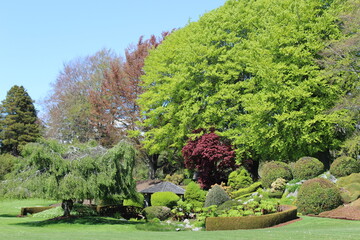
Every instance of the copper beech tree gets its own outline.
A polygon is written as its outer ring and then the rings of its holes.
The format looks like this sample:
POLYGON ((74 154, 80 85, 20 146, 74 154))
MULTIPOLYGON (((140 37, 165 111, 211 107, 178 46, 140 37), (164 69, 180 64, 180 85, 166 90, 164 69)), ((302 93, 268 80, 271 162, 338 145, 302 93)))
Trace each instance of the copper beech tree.
POLYGON ((201 136, 188 140, 187 144, 182 148, 182 153, 185 160, 185 167, 189 169, 197 171, 198 175, 198 181, 203 189, 208 189, 215 183, 227 182, 227 178, 230 172, 236 168, 235 159, 235 152, 232 148, 231 145, 223 141, 214 131, 214 129, 210 129, 210 133, 206 133, 203 129, 194 130, 194 133, 204 133, 201 136))
MULTIPOLYGON (((158 38, 153 35, 147 40, 140 36, 138 43, 134 46, 130 47, 125 50, 125 62, 112 61, 110 65, 110 69, 106 71, 100 89, 95 91, 91 91, 90 95, 91 111, 91 122, 98 132, 98 139, 101 144, 105 146, 111 146, 115 144, 121 139, 125 137, 130 137, 138 149, 142 149, 141 142, 142 132, 147 131, 138 125, 143 120, 140 113, 140 109, 137 100, 139 95, 143 93, 143 88, 141 85, 141 77, 144 73, 143 68, 145 59, 148 55, 150 50, 157 47, 170 32, 163 32, 161 37, 158 38)), ((145 150, 141 151, 142 158, 149 167, 149 177, 154 179, 156 170, 160 167, 159 154, 149 155, 145 150)))

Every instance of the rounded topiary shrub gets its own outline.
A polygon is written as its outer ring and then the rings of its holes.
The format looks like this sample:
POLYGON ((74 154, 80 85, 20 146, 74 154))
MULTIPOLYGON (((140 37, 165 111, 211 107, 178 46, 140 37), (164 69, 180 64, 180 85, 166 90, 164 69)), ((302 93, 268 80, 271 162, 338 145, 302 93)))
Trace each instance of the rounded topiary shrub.
POLYGON ((230 198, 229 196, 223 188, 218 185, 214 185, 209 191, 206 196, 205 205, 205 207, 208 207, 214 205, 218 206, 227 201, 231 199, 230 198))
POLYGON ((170 216, 171 218, 171 209, 167 207, 163 206, 152 206, 144 208, 143 213, 147 220, 150 220, 156 218, 162 220, 162 221, 168 219, 170 216))
POLYGON ((199 184, 198 184, 194 182, 190 182, 186 187, 185 193, 184 195, 185 201, 192 204, 196 207, 202 207, 204 204, 206 196, 206 192, 200 188, 199 184))
POLYGON ((237 169, 229 174, 228 181, 228 186, 229 186, 233 189, 231 190, 236 190, 250 186, 253 182, 252 177, 251 179, 250 173, 243 167, 241 167, 237 169))
POLYGON ((171 208, 175 206, 180 199, 180 197, 174 193, 172 192, 157 192, 151 195, 151 205, 154 206, 165 206, 171 208))
POLYGON ((302 157, 298 161, 297 160, 293 166, 293 177, 296 179, 302 180, 306 180, 314 178, 321 174, 324 170, 324 164, 316 158, 310 157, 302 157))
POLYGON ((342 177, 347 176, 353 173, 359 173, 360 171, 360 161, 356 159, 346 156, 342 156, 338 158, 331 164, 330 169, 330 173, 336 177, 342 177))
POLYGON ((302 185, 299 190, 297 198, 297 203, 298 211, 303 214, 318 214, 322 212, 331 210, 337 207, 342 204, 341 196, 340 191, 335 184, 328 180, 323 178, 315 178, 306 181, 302 185))
POLYGON ((292 175, 290 167, 285 163, 277 161, 271 161, 263 164, 261 168, 259 173, 260 173, 261 180, 263 187, 270 188, 271 184, 279 178, 282 178, 288 181, 292 179, 292 175))

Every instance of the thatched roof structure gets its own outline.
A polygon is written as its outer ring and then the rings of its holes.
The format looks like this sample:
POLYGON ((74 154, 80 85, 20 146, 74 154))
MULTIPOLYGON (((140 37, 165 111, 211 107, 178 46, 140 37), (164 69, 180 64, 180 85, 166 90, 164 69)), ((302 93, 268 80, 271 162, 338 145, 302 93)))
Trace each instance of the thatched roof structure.
POLYGON ((178 195, 184 195, 185 191, 184 189, 170 182, 161 182, 159 183, 154 185, 148 188, 141 190, 140 193, 147 194, 152 194, 156 192, 173 192, 178 195))

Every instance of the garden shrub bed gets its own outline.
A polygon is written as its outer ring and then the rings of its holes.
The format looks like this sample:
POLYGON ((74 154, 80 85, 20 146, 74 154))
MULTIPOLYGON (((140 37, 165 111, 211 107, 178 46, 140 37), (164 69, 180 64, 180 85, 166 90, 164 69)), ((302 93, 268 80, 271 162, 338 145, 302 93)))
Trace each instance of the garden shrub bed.
POLYGON ((259 216, 232 217, 210 217, 206 219, 206 231, 222 230, 226 230, 249 229, 253 229, 271 227, 275 225, 289 221, 297 218, 297 207, 288 205, 279 205, 280 211, 276 213, 259 216))

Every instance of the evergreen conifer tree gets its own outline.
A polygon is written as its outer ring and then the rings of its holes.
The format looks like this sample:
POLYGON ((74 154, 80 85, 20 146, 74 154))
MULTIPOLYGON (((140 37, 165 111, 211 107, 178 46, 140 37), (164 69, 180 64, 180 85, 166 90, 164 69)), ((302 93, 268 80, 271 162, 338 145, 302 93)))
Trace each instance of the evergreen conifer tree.
POLYGON ((3 100, 0 106, 0 149, 1 153, 9 153, 16 156, 19 155, 22 146, 29 142, 34 142, 40 135, 40 130, 39 125, 37 122, 37 116, 33 101, 26 91, 24 87, 15 85, 8 92, 5 100, 3 100))

